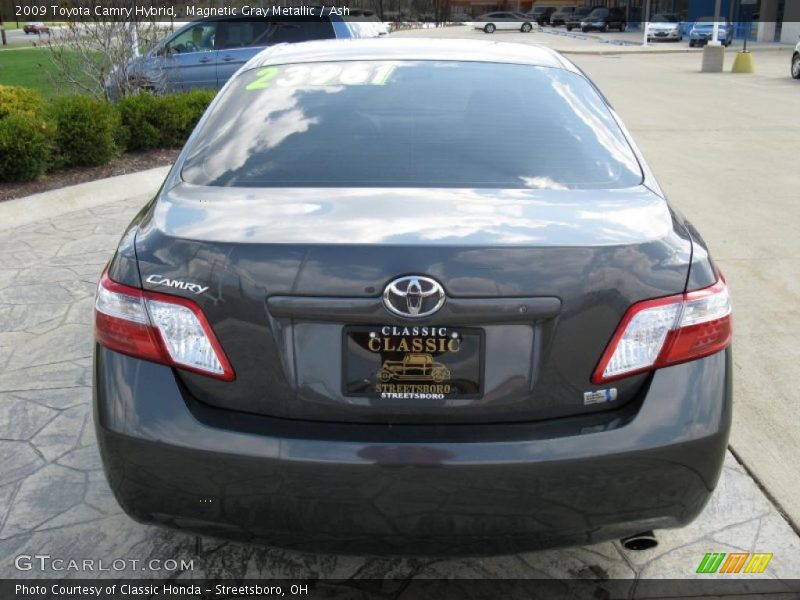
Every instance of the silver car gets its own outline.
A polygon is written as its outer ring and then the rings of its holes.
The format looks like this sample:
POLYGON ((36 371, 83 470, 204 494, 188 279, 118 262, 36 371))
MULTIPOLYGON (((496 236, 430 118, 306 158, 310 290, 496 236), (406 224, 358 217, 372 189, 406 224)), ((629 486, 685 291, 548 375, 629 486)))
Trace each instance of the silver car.
POLYGON ((503 30, 520 31, 524 33, 530 32, 533 28, 533 21, 521 13, 508 11, 504 12, 495 12, 489 13, 479 16, 473 24, 474 29, 478 29, 490 34, 498 30, 503 30))
POLYGON ((681 41, 683 38, 680 19, 677 15, 671 14, 656 14, 647 25, 647 41, 681 41))

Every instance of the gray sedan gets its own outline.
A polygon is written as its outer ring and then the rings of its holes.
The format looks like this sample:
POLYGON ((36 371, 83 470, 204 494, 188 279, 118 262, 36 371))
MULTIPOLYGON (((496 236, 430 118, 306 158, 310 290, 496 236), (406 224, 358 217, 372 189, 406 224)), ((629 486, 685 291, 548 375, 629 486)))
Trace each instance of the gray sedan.
POLYGON ((697 230, 671 206, 616 114, 585 75, 564 57, 544 47, 462 40, 391 38, 279 45, 260 54, 230 80, 201 119, 159 192, 132 221, 101 279, 96 296, 94 390, 97 433, 106 474, 121 508, 142 522, 322 552, 491 553, 598 541, 686 525, 699 514, 719 480, 731 421, 731 309, 725 281, 697 230))

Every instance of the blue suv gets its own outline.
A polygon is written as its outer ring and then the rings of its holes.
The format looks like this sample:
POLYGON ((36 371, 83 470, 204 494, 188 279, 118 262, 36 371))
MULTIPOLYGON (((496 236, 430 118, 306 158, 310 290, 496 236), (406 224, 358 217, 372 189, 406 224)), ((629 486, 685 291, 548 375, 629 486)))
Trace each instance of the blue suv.
POLYGON ((381 22, 364 20, 345 21, 335 15, 328 17, 295 19, 283 18, 279 20, 238 17, 209 18, 190 22, 159 42, 147 53, 130 61, 122 68, 117 68, 106 81, 105 90, 109 99, 116 102, 123 94, 123 89, 148 91, 159 93, 186 91, 199 88, 220 89, 240 67, 266 47, 278 44, 327 39, 375 37, 386 32, 381 22))
MULTIPOLYGON (((689 45, 692 47, 705 45, 712 39, 715 17, 710 16, 708 17, 702 17, 697 20, 690 31, 690 40, 689 45)), ((731 45, 733 40, 733 27, 731 23, 726 20, 719 20, 718 40, 726 47, 731 45)))

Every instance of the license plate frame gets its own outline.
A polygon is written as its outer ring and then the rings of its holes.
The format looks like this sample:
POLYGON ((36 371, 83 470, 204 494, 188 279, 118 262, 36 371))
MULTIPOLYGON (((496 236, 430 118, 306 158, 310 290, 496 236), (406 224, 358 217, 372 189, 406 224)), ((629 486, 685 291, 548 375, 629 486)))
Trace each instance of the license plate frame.
POLYGON ((345 325, 342 331, 341 362, 343 396, 387 400, 430 401, 473 400, 483 395, 485 376, 485 332, 478 327, 374 325, 345 325), (458 340, 458 350, 454 351, 452 340, 458 340), (400 343, 406 339, 406 347, 400 343))

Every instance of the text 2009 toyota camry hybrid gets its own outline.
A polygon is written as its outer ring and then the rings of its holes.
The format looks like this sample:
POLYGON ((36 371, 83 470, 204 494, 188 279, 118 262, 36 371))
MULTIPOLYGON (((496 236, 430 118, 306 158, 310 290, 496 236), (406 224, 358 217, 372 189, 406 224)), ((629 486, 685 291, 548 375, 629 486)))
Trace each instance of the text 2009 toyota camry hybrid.
POLYGON ((97 430, 107 477, 120 504, 133 518, 183 529, 317 551, 405 553, 489 553, 592 542, 685 525, 699 514, 719 479, 731 420, 731 318, 727 286, 696 230, 669 204, 616 114, 584 74, 554 51, 530 45, 449 40, 382 39, 313 42, 270 48, 253 59, 220 92, 190 138, 156 197, 134 219, 100 281, 96 302, 95 402, 97 430))

